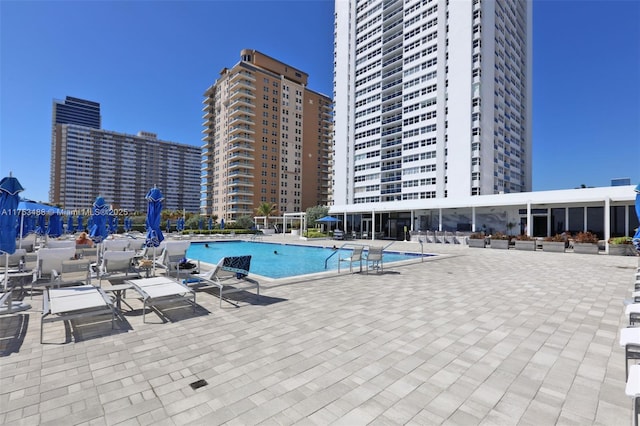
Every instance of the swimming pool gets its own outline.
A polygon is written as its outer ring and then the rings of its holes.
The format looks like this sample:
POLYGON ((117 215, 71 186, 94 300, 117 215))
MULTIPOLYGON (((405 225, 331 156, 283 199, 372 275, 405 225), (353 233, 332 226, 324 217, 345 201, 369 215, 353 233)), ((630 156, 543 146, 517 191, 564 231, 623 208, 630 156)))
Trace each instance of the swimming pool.
MULTIPOLYGON (((208 249, 204 243, 192 243, 187 253, 188 258, 216 265, 221 258, 229 256, 252 255, 251 264, 251 273, 275 279, 322 272, 338 270, 338 257, 344 258, 350 255, 351 249, 343 249, 329 260, 325 269, 325 261, 333 252, 332 248, 258 242, 238 241, 230 241, 226 242, 208 242, 208 249)), ((417 259, 421 256, 417 254, 390 252, 384 251, 384 263, 413 259, 417 259)), ((341 269, 346 268, 348 271, 348 264, 342 264, 341 269)))

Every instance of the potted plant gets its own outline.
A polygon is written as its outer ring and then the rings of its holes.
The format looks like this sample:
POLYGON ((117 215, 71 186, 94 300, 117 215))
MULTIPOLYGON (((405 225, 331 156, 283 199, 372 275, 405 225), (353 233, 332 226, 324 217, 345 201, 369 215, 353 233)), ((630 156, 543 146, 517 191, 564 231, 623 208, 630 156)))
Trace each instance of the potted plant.
POLYGON ((480 233, 473 233, 469 236, 468 243, 469 247, 479 248, 483 248, 486 247, 486 237, 484 233, 482 232, 478 232, 480 233))
POLYGON ((536 251, 536 239, 525 234, 520 234, 515 237, 515 250, 536 251))
POLYGON ((624 236, 620 237, 613 237, 608 240, 609 248, 609 255, 630 256, 635 256, 638 254, 637 251, 633 245, 633 241, 632 237, 624 236))
POLYGON ((573 245, 574 249, 574 253, 585 254, 598 254, 598 243, 599 239, 597 235, 590 232, 586 231, 577 233, 573 238, 574 242, 573 245))
POLYGON ((545 237, 542 244, 543 248, 543 251, 550 252, 565 252, 567 241, 568 243, 568 236, 565 234, 556 234, 552 236, 545 237))
POLYGON ((510 237, 507 235, 501 232, 497 232, 491 236, 490 239, 490 244, 491 248, 500 249, 508 249, 509 247, 510 237))

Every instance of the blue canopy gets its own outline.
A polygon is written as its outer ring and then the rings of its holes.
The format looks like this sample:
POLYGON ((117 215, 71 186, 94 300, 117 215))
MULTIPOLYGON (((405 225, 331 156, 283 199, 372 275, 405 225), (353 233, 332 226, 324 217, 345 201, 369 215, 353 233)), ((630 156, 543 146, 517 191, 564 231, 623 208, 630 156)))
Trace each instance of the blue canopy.
POLYGON ((22 238, 26 236, 31 233, 35 232, 35 217, 30 215, 20 215, 16 228, 16 232, 19 237, 22 238))
POLYGON ((161 224, 161 220, 162 202, 164 198, 160 190, 156 188, 152 188, 145 197, 148 202, 147 218, 145 223, 147 232, 146 241, 145 243, 147 247, 158 247, 164 239, 164 237, 160 228, 161 224))
POLYGON ((17 178, 11 176, 0 179, 0 250, 7 254, 14 254, 16 247, 16 231, 17 209, 19 202, 19 197, 18 193, 24 190, 17 178))
POLYGON ((326 216, 316 220, 316 222, 325 223, 335 223, 340 222, 340 220, 336 218, 330 216, 326 216))
POLYGON ((98 196, 95 201, 92 208, 92 225, 90 229, 90 238, 96 243, 100 243, 109 236, 106 224, 109 208, 102 197, 98 196))
POLYGON ((18 204, 17 210, 21 213, 27 215, 47 215, 56 214, 60 215, 69 214, 69 212, 57 207, 39 203, 30 200, 22 199, 18 204))

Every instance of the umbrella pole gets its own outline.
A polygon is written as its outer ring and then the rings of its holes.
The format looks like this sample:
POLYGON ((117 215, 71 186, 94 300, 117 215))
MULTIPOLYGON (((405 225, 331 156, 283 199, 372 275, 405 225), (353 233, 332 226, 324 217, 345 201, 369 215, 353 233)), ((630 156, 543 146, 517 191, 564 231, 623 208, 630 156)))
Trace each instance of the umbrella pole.
POLYGON ((154 278, 156 275, 156 248, 154 245, 153 252, 153 262, 152 271, 154 278))
POLYGON ((20 235, 19 244, 18 248, 22 249, 21 248, 23 236, 24 217, 24 213, 19 216, 21 217, 20 226, 20 235))
MULTIPOLYGON (((5 252, 5 265, 4 284, 4 290, 6 293, 8 286, 8 279, 9 259, 9 253, 7 252, 5 252)), ((11 304, 11 299, 9 302, 11 304)), ((10 308, 8 309, 11 309, 11 306, 10 304, 10 308)))

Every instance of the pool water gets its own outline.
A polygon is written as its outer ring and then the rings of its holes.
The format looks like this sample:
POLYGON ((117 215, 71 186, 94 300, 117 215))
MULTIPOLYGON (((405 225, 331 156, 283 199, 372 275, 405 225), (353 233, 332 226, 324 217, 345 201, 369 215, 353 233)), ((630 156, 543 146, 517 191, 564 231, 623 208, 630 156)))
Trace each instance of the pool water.
MULTIPOLYGON (((338 269, 338 258, 350 257, 351 249, 340 249, 338 253, 330 258, 325 269, 325 260, 335 251, 331 248, 327 248, 295 245, 240 241, 231 241, 227 242, 208 242, 208 249, 204 243, 192 243, 187 253, 187 258, 216 265, 221 258, 231 256, 252 255, 250 273, 272 278, 283 278, 301 275, 330 271, 338 269)), ((390 252, 384 251, 384 263, 420 258, 418 254, 390 252)), ((348 268, 348 263, 342 263, 341 269, 348 268)))

